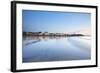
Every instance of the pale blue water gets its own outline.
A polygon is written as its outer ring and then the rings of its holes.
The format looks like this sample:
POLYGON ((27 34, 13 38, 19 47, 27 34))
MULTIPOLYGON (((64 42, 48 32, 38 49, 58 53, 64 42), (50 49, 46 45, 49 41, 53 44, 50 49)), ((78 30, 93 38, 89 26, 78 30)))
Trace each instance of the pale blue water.
MULTIPOLYGON (((75 60, 84 60, 91 59, 91 45, 86 43, 80 40, 83 38, 75 37, 55 37, 57 38, 53 37, 38 37, 40 38, 32 37, 26 37, 28 38, 24 38, 23 41, 23 46, 22 53, 23 61, 24 63, 31 62, 39 62, 54 61, 60 61, 75 60)), ((91 40, 84 39, 84 40, 89 41, 91 40)))

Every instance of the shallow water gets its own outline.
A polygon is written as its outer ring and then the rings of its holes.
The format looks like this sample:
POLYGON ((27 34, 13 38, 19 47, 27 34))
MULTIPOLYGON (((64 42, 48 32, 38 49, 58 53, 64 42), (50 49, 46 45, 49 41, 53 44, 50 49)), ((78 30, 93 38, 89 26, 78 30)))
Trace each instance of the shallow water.
POLYGON ((90 45, 91 39, 85 39, 86 37, 85 38, 77 37, 24 37, 23 42, 23 46, 22 53, 23 59, 22 59, 24 63, 33 62, 39 62, 54 61, 61 61, 76 60, 84 60, 91 59, 91 43, 90 45))

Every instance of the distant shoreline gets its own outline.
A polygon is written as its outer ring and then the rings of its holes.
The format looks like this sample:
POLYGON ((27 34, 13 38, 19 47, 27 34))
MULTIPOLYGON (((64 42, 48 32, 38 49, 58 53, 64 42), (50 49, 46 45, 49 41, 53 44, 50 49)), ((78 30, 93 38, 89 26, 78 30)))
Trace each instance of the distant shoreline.
POLYGON ((54 33, 42 32, 23 32, 23 36, 86 36, 82 34, 71 34, 59 33, 54 33))

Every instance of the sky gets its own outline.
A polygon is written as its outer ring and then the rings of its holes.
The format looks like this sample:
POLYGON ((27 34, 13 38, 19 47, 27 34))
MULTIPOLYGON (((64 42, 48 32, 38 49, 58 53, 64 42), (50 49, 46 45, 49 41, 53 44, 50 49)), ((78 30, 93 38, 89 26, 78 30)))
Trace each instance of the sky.
POLYGON ((28 10, 23 10, 22 13, 22 18, 23 32, 47 32, 58 33, 62 33, 73 32, 78 31, 82 29, 87 28, 91 26, 91 15, 90 13, 86 13, 72 12, 62 12, 48 11, 44 11, 28 10))

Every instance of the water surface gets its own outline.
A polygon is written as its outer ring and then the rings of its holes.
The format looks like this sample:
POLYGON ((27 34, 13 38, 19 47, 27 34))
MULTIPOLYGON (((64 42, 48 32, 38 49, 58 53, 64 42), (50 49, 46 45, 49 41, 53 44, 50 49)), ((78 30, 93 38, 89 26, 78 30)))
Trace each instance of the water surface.
POLYGON ((24 63, 33 62, 39 62, 54 61, 62 61, 77 60, 84 60, 91 59, 91 43, 90 45, 91 40, 90 37, 84 37, 86 38, 80 37, 49 37, 45 36, 47 37, 43 36, 45 37, 41 36, 39 37, 35 36, 33 37, 31 36, 27 36, 29 37, 25 37, 23 38, 23 42, 22 57, 23 55, 22 59, 24 63), (88 38, 90 39, 85 39, 88 38))

